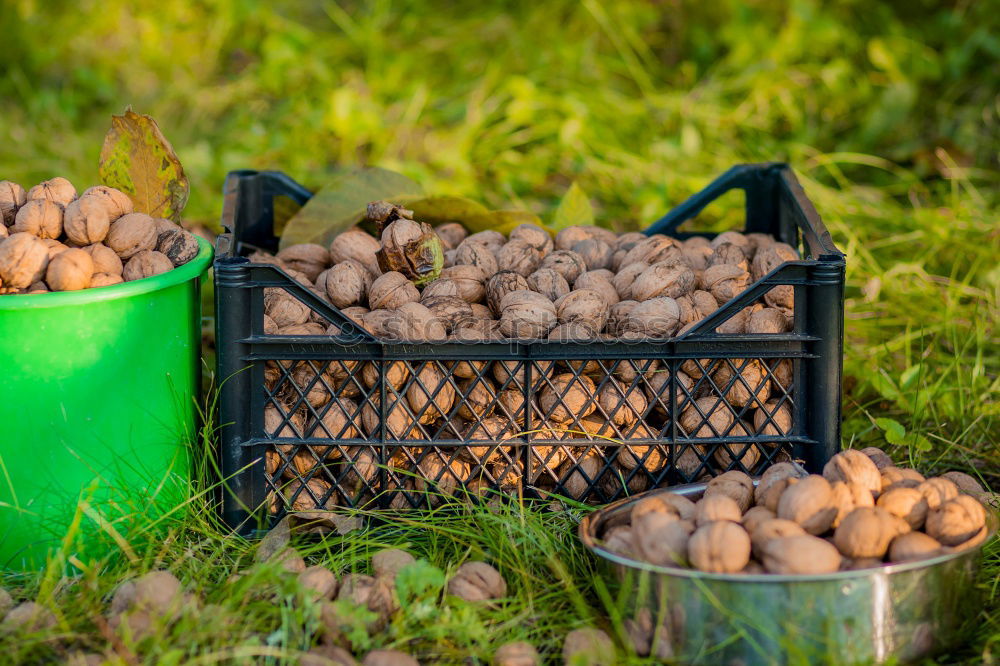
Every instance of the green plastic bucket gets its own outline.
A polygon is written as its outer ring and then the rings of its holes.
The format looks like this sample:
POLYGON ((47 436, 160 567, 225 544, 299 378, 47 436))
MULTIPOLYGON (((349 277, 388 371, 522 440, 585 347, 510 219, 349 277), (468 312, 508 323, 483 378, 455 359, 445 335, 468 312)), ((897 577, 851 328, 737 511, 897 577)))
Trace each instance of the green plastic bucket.
POLYGON ((186 494, 190 479, 189 448, 195 437, 200 371, 201 309, 200 282, 212 259, 212 247, 199 237, 200 251, 194 260, 165 274, 105 288, 36 295, 0 296, 0 530, 0 570, 30 570, 42 568, 54 553, 67 565, 106 556, 112 547, 128 551, 130 531, 177 507, 186 494))

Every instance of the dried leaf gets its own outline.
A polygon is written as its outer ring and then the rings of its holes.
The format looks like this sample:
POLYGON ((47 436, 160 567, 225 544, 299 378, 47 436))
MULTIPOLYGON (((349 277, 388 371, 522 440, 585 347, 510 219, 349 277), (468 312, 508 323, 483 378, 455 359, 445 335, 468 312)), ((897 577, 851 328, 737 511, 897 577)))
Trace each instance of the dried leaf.
POLYGON ((570 226, 581 225, 591 225, 594 221, 594 212, 590 201, 585 192, 574 182, 563 197, 554 215, 552 226, 555 230, 560 230, 570 226))
POLYGON ((491 211, 479 203, 469 199, 453 196, 433 196, 406 202, 406 206, 414 212, 414 219, 434 225, 455 222, 462 224, 471 230, 467 222, 479 216, 488 215, 491 211))
POLYGON ((99 172, 102 183, 125 192, 133 202, 135 211, 179 222, 189 194, 189 184, 182 167, 171 145, 150 116, 136 113, 129 108, 121 116, 113 115, 111 128, 106 135, 99 162, 99 172))
POLYGON ((408 178, 395 172, 379 168, 350 169, 318 191, 286 224, 280 240, 281 249, 299 243, 315 243, 326 246, 339 233, 361 221, 365 215, 368 202, 379 200, 397 201, 419 196, 422 192, 420 186, 408 178))
POLYGON ((286 548, 290 541, 291 528, 290 523, 290 518, 287 514, 283 519, 263 537, 260 542, 257 549, 256 556, 257 561, 262 562, 266 561, 286 548))

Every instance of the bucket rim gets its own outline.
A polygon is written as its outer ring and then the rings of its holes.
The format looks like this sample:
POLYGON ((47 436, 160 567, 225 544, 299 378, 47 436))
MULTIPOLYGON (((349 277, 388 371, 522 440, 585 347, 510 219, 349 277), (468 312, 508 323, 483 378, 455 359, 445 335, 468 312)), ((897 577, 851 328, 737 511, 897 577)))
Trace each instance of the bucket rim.
POLYGON ((105 287, 90 288, 76 291, 54 292, 39 294, 11 294, 0 296, 0 311, 8 311, 78 305, 122 299, 156 291, 187 282, 204 274, 211 265, 213 254, 212 245, 199 236, 195 235, 199 248, 198 254, 188 262, 167 272, 147 278, 105 287))

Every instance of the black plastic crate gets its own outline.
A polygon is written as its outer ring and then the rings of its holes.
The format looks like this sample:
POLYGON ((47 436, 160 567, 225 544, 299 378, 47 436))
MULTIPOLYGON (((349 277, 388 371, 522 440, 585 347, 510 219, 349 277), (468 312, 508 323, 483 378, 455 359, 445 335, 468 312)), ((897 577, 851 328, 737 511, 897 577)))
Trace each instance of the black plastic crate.
POLYGON ((288 511, 354 506, 389 510, 433 506, 445 492, 473 498, 491 492, 541 498, 554 494, 602 504, 653 486, 687 482, 731 468, 756 473, 777 460, 795 458, 815 472, 839 449, 843 327, 844 259, 789 167, 780 163, 737 165, 645 230, 686 238, 675 230, 727 190, 743 189, 746 203, 745 232, 768 233, 798 249, 804 259, 781 264, 682 335, 667 340, 408 344, 378 340, 281 269, 245 258, 257 249, 278 250, 273 228, 274 198, 280 195, 304 204, 312 194, 281 172, 234 171, 226 180, 223 218, 214 267, 220 400, 221 468, 225 481, 222 516, 230 526, 249 531, 288 511), (772 289, 789 284, 794 292, 793 325, 788 333, 725 335, 715 330, 772 289), (264 296, 267 288, 283 289, 313 310, 313 317, 340 326, 340 336, 264 334, 264 296), (610 385, 625 399, 643 393, 628 423, 610 425, 598 395, 610 385), (552 425, 552 415, 564 405, 563 384, 553 387, 553 368, 585 389, 569 423, 552 425), (489 410, 502 414, 517 431, 498 442, 482 415, 489 410), (791 427, 777 429, 776 412, 790 417, 791 427), (311 404, 315 391, 330 394, 326 404, 311 404), (404 383, 384 381, 398 370, 404 383))

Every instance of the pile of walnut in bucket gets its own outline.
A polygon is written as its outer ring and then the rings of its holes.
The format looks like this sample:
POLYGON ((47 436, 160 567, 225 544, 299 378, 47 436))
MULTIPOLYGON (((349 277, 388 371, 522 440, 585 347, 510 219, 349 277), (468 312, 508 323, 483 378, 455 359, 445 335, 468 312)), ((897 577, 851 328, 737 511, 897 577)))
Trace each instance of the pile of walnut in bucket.
POLYGON ((958 471, 927 479, 914 470, 895 466, 885 452, 873 447, 860 451, 848 450, 834 456, 825 466, 822 475, 810 475, 793 463, 779 463, 766 471, 755 488, 747 474, 731 471, 710 480, 703 496, 696 502, 674 493, 659 493, 640 500, 631 510, 630 524, 612 527, 602 536, 604 549, 633 560, 664 566, 685 566, 712 573, 811 575, 916 561, 971 548, 983 542, 988 534, 984 504, 987 494, 974 478, 958 471))
POLYGON ((196 237, 173 222, 133 211, 133 202, 125 193, 107 186, 91 187, 78 196, 76 188, 65 178, 57 177, 41 183, 27 190, 12 181, 0 181, 0 213, 3 223, 0 227, 0 294, 36 294, 104 287, 149 277, 169 271, 193 259, 200 250, 196 237))

